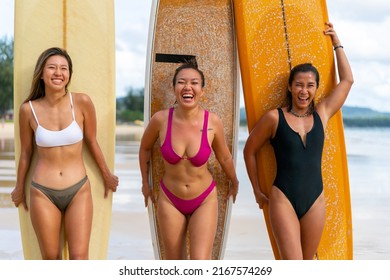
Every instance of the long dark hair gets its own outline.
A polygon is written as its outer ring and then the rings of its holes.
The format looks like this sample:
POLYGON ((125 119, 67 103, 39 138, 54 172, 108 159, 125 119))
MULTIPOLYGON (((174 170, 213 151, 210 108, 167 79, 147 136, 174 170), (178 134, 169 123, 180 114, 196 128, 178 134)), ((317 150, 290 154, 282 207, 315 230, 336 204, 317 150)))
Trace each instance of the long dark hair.
MULTIPOLYGON (((318 89, 320 78, 319 73, 317 69, 310 63, 302 63, 304 64, 295 65, 297 66, 293 67, 290 73, 288 81, 288 85, 291 86, 296 74, 301 73, 311 72, 315 74, 316 78, 316 86, 318 89)), ((287 103, 288 111, 291 111, 292 107, 292 95, 291 91, 287 88, 287 103)), ((309 111, 314 111, 314 98, 309 107, 309 111)))
POLYGON ((73 71, 73 66, 72 61, 69 55, 66 50, 61 48, 55 47, 46 50, 40 55, 36 63, 31 86, 29 95, 25 101, 25 102, 37 99, 45 96, 45 89, 44 82, 42 78, 43 70, 45 66, 46 62, 50 57, 55 55, 59 55, 63 57, 67 60, 68 64, 69 72, 69 81, 65 88, 66 92, 68 87, 70 83, 73 71))

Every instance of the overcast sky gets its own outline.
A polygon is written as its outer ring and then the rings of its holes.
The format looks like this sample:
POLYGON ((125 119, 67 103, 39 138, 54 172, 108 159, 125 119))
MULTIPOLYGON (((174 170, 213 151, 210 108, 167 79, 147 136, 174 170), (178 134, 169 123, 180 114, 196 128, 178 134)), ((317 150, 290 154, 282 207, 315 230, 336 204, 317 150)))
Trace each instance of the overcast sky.
MULTIPOLYGON (((329 18, 333 23, 348 56, 354 73, 355 83, 345 105, 371 108, 376 110, 390 112, 390 0, 327 0, 329 18)), ((150 11, 152 0, 115 0, 116 26, 116 36, 117 96, 124 96, 128 87, 139 88, 144 86, 147 43, 149 24, 150 11)), ((13 0, 0 0, 0 37, 8 36, 13 38, 13 0)))

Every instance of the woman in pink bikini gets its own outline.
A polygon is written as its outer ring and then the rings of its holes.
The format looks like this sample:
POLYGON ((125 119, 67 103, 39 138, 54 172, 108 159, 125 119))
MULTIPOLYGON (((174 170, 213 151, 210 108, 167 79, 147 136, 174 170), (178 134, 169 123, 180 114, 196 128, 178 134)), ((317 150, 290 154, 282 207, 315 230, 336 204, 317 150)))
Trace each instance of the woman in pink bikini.
POLYGON ((163 241, 166 249, 166 259, 183 259, 186 230, 189 229, 191 249, 190 259, 211 259, 212 249, 217 227, 218 207, 217 192, 213 178, 207 167, 207 163, 210 155, 213 150, 221 166, 232 182, 229 194, 235 200, 238 190, 238 182, 231 154, 225 142, 222 122, 216 114, 207 111, 200 106, 199 102, 204 93, 203 88, 205 84, 204 76, 195 63, 191 61, 182 65, 176 69, 173 80, 173 84, 176 101, 176 105, 169 109, 160 111, 154 114, 144 132, 141 142, 139 153, 139 160, 142 178, 142 191, 147 205, 149 196, 153 202, 157 204, 157 213, 163 241), (159 140, 161 153, 164 160, 165 173, 160 183, 161 191, 159 197, 155 200, 151 192, 151 187, 148 179, 151 151, 154 145, 159 140))
POLYGON ((15 206, 23 205, 25 209, 30 211, 31 220, 37 237, 43 259, 60 259, 59 247, 61 222, 63 217, 65 226, 65 233, 68 239, 69 255, 70 259, 88 259, 90 234, 92 225, 92 213, 93 209, 90 183, 87 176, 82 154, 83 143, 86 143, 101 172, 105 187, 105 196, 110 191, 116 191, 118 184, 118 178, 110 172, 96 138, 96 119, 95 110, 90 98, 86 94, 69 92, 67 88, 72 76, 72 62, 67 52, 59 48, 50 48, 42 53, 37 62, 34 73, 30 94, 20 108, 19 116, 20 130, 21 151, 17 174, 16 186, 11 195, 15 206), (24 189, 25 181, 30 165, 33 171, 30 194, 30 203, 28 209, 24 189), (35 166, 31 166, 31 162, 34 149, 34 140, 36 144, 37 159, 35 166))

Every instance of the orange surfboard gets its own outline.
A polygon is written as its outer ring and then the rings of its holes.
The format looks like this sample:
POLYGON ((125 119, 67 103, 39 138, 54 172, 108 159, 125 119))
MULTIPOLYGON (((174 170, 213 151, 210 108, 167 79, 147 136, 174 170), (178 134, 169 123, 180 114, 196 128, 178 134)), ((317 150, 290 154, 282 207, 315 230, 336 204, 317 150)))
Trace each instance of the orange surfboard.
MULTIPOLYGON (((285 99, 290 69, 299 63, 310 62, 316 66, 320 74, 320 84, 315 101, 318 102, 328 94, 336 84, 336 76, 334 54, 330 39, 322 34, 328 19, 327 8, 325 0, 235 0, 234 4, 236 29, 245 105, 249 132, 252 130, 258 120, 266 111, 282 106, 285 99)), ((326 220, 323 234, 317 254, 317 259, 353 259, 351 206, 347 160, 341 110, 328 123, 325 134, 325 143, 322 162, 323 170, 324 191, 326 199, 326 220)), ((262 169, 257 170, 262 184, 266 188, 261 191, 268 194, 273 182, 276 172, 275 160, 271 146, 267 145, 258 153, 258 160, 262 162, 262 169)), ((276 259, 280 258, 269 222, 267 206, 263 208, 270 241, 276 259)))

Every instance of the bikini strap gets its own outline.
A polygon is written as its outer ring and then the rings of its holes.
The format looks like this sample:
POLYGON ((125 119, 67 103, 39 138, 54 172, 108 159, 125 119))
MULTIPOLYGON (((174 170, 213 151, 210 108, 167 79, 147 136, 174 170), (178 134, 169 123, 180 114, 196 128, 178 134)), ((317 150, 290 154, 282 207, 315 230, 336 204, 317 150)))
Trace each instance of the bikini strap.
POLYGON ((209 112, 206 110, 205 109, 204 120, 203 129, 202 140, 205 139, 207 140, 207 134, 208 120, 209 112))
POLYGON ((31 100, 30 99, 29 103, 33 114, 36 121, 39 127, 39 122, 35 112, 33 108, 31 100))
POLYGON ((72 112, 73 120, 75 120, 74 105, 73 104, 72 95, 70 91, 69 93, 71 106, 72 112))
POLYGON ((173 116, 173 112, 174 108, 172 106, 169 110, 169 115, 168 119, 167 130, 165 139, 168 139, 171 146, 171 134, 172 126, 173 116))

